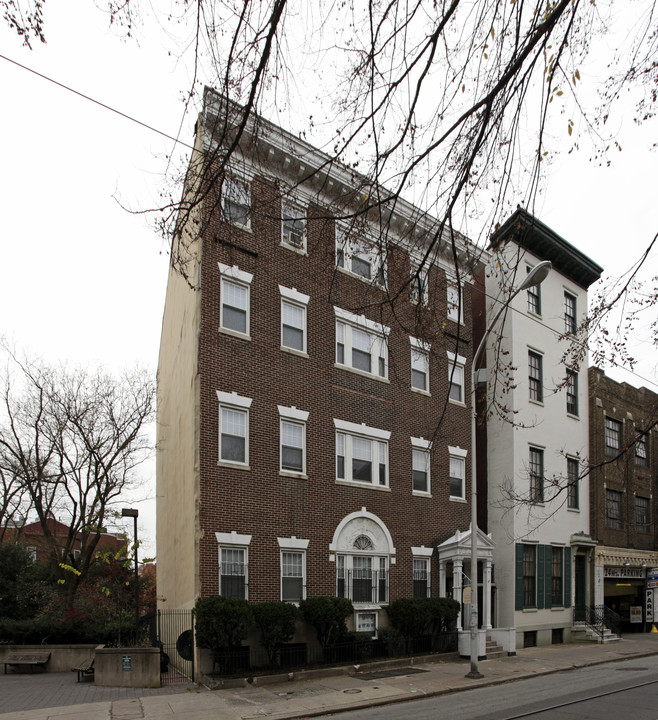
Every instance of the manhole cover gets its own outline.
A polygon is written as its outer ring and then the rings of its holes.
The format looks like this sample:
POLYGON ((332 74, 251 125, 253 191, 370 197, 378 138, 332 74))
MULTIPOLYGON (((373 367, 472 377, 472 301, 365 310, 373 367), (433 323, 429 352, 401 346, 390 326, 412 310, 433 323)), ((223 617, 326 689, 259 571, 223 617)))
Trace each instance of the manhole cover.
POLYGON ((390 678, 412 674, 428 672, 427 670, 409 667, 405 667, 377 672, 358 674, 354 676, 360 679, 367 680, 372 680, 390 678))
POLYGON ((363 692, 359 689, 347 689, 343 691, 345 695, 346 694, 357 694, 363 692))

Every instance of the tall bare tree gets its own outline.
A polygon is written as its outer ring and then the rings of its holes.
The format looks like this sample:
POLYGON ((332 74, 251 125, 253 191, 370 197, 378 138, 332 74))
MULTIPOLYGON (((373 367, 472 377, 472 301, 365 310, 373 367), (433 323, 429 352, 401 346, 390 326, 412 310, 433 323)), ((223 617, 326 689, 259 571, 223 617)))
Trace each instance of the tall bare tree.
POLYGON ((5 484, 2 506, 7 514, 19 492, 23 503, 23 512, 29 511, 37 517, 54 566, 63 562, 76 568, 77 574, 66 574, 68 591, 73 594, 78 584, 86 577, 104 528, 122 493, 139 482, 139 466, 149 457, 152 449, 146 430, 154 412, 155 384, 151 375, 142 370, 131 370, 116 378, 100 370, 92 371, 61 366, 53 367, 39 360, 19 357, 12 352, 7 352, 7 368, 2 385, 3 406, 0 427, 0 471, 3 477, 11 479, 12 485, 5 484), (56 516, 70 528, 65 538, 53 534, 48 519, 56 516))

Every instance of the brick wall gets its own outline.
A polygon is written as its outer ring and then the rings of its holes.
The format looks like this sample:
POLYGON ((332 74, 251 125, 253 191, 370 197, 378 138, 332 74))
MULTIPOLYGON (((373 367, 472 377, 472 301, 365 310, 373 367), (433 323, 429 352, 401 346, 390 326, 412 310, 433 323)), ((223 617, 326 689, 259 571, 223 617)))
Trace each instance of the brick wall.
MULTIPOLYGON (((235 532, 253 535, 249 550, 249 600, 257 601, 280 599, 280 550, 276 538, 294 536, 310 540, 307 552, 307 596, 335 595, 336 564, 329 562, 329 545, 340 520, 365 506, 388 526, 396 549, 396 564, 391 567, 391 598, 412 595, 412 546, 433 546, 469 524, 469 504, 449 500, 448 481, 449 464, 448 445, 469 449, 465 472, 466 499, 470 491, 470 416, 467 407, 448 403, 448 351, 456 351, 470 362, 471 338, 470 288, 464 291, 464 325, 446 320, 446 276, 435 266, 430 273, 429 309, 410 302, 406 283, 410 274, 409 256, 402 248, 387 244, 388 292, 334 268, 334 223, 325 209, 311 204, 307 226, 307 254, 301 254, 281 245, 281 197, 276 183, 256 176, 251 183, 253 209, 250 232, 223 222, 218 203, 208 201, 203 228, 202 315, 198 354, 201 383, 200 500, 199 515, 202 532, 200 555, 202 596, 218 592, 218 548, 214 532, 235 532), (336 484, 334 418, 389 431, 389 490, 336 484), (390 327, 388 383, 335 367, 335 305, 390 327), (249 419, 249 470, 218 466, 218 390, 252 398, 249 419), (250 340, 220 332, 220 263, 254 274, 250 289, 250 340), (309 413, 306 429, 307 480, 279 475, 279 416, 276 405, 294 406, 309 413), (280 284, 311 296, 308 306, 308 358, 280 350, 280 284), (430 397, 410 391, 410 335, 431 339, 430 397), (412 495, 412 436, 434 440, 431 456, 431 498, 412 495)), ((432 595, 438 595, 438 564, 432 559, 432 595)), ((465 377, 467 395, 470 364, 466 364, 465 377)))

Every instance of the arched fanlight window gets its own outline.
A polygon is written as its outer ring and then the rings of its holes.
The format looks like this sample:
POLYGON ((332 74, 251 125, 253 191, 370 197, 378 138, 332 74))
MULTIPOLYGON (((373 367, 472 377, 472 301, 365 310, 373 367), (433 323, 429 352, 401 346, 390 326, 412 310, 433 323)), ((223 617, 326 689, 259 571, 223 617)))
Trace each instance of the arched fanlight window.
POLYGON ((363 550, 361 551, 369 550, 373 550, 374 548, 373 544, 370 538, 364 535, 359 535, 353 543, 353 547, 357 550, 363 550))

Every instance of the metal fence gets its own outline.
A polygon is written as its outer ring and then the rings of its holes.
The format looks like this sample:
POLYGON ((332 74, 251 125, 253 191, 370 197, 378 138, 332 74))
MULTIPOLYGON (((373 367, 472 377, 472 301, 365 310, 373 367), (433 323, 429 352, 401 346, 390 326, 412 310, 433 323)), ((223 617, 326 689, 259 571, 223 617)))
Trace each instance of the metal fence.
POLYGON ((194 678, 194 647, 193 610, 158 610, 145 618, 149 625, 151 643, 161 648, 161 680, 163 685, 173 684, 194 678))

